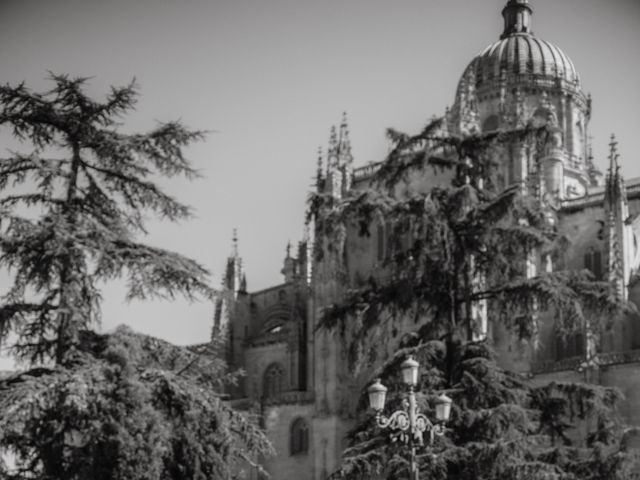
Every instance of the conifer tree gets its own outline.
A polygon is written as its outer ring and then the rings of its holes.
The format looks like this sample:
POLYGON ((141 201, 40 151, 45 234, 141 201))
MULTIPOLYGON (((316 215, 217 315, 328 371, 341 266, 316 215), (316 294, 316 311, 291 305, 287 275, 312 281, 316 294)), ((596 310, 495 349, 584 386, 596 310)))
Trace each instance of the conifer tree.
POLYGON ((2 226, 0 267, 11 271, 14 283, 0 306, 0 339, 5 340, 10 332, 18 337, 12 348, 18 357, 34 362, 52 359, 59 364, 64 363, 77 344, 78 332, 98 323, 100 297, 96 283, 127 275, 129 299, 182 293, 191 298, 197 293, 210 294, 205 269, 194 261, 174 253, 140 243, 135 236, 145 232, 143 220, 145 214, 152 213, 173 222, 190 216, 190 208, 163 191, 155 181, 158 176, 194 178, 197 174, 182 154, 183 147, 202 138, 202 132, 188 130, 178 122, 164 123, 145 135, 120 133, 118 120, 134 106, 137 94, 135 84, 113 89, 101 103, 89 98, 83 89, 87 79, 52 74, 53 89, 43 94, 32 92, 24 84, 0 87, 0 125, 10 128, 17 139, 32 144, 29 153, 15 153, 0 162, 0 188, 6 193, 0 201, 2 226))
POLYGON ((37 367, 0 382, 0 447, 14 454, 16 466, 0 466, 0 477, 9 480, 43 479, 70 480, 110 480, 120 478, 130 480, 175 480, 213 478, 232 478, 244 470, 263 471, 257 461, 261 455, 271 454, 271 448, 255 420, 229 407, 220 395, 227 383, 235 380, 220 357, 223 338, 208 345, 200 345, 192 351, 152 337, 136 334, 126 327, 119 327, 113 334, 101 335, 86 330, 81 332, 75 361, 65 367, 37 367))
MULTIPOLYGON (((312 196, 310 211, 317 224, 319 256, 331 254, 332 236, 346 229, 367 236, 377 220, 383 217, 390 228, 391 251, 383 278, 375 277, 351 288, 339 302, 326 310, 320 328, 339 329, 352 366, 381 365, 372 377, 381 377, 390 390, 389 410, 400 405, 399 365, 410 353, 420 361, 423 371, 418 389, 419 409, 432 414, 436 393, 447 392, 455 404, 447 435, 421 450, 419 457, 420 478, 462 480, 541 479, 631 479, 630 457, 624 449, 623 429, 614 413, 620 392, 588 383, 555 382, 545 386, 533 385, 523 376, 501 368, 479 324, 476 309, 485 302, 490 321, 527 345, 536 346, 539 321, 554 318, 557 332, 565 336, 585 329, 588 338, 587 355, 593 354, 598 335, 607 322, 626 309, 607 283, 595 281, 590 272, 562 270, 562 250, 567 241, 555 229, 555 212, 541 200, 533 185, 501 186, 497 168, 505 141, 527 144, 539 159, 549 133, 546 128, 529 128, 486 134, 451 135, 444 132, 438 119, 414 137, 389 130, 394 148, 379 168, 368 189, 355 190, 341 201, 323 193, 312 196), (432 168, 451 180, 423 191, 403 187, 403 183, 417 174, 428 175, 432 168), (395 343, 399 346, 392 358, 381 358, 375 345, 395 343), (412 331, 401 331, 410 319, 414 320, 412 331)), ((362 479, 376 477, 391 479, 409 478, 406 446, 394 435, 377 428, 362 395, 357 426, 351 431, 342 466, 333 478, 362 479)))
POLYGON ((13 285, 0 299, 0 341, 29 369, 0 383, 0 458, 4 452, 12 453, 13 462, 0 463, 0 477, 11 479, 75 480, 86 479, 178 479, 227 478, 243 462, 251 462, 270 449, 263 434, 244 417, 226 406, 220 399, 224 364, 218 359, 206 360, 190 351, 125 331, 106 336, 91 333, 100 320, 100 282, 125 277, 129 299, 182 296, 211 298, 206 269, 190 258, 140 242, 139 237, 146 233, 144 220, 149 213, 172 222, 190 217, 191 209, 159 187, 162 177, 182 176, 192 180, 199 175, 183 155, 183 148, 203 137, 203 132, 189 130, 179 122, 162 123, 147 133, 124 133, 120 121, 134 107, 138 93, 135 83, 112 89, 101 102, 86 95, 86 79, 51 74, 51 91, 36 94, 23 84, 0 86, 0 124, 31 150, 0 159, 0 267, 11 276, 13 285))

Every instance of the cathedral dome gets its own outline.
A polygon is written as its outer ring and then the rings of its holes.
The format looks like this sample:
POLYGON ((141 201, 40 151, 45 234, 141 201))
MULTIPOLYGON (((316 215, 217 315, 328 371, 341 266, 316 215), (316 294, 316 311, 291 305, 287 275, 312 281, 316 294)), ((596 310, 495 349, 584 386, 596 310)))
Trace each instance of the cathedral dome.
MULTIPOLYGON (((583 195, 592 180, 589 176, 592 168, 588 146, 587 128, 591 113, 591 101, 582 91, 579 75, 570 59, 560 48, 535 36, 531 30, 532 8, 528 0, 509 0, 503 9, 504 29, 499 40, 487 47, 471 61, 460 80, 452 109, 446 112, 446 126, 449 131, 463 134, 523 128, 528 125, 537 127, 548 125, 554 133, 544 170, 535 174, 545 175, 545 188, 559 199, 583 195)), ((540 167, 531 163, 525 152, 517 155, 506 154, 502 160, 501 182, 505 185, 526 181, 530 173, 540 167)), ((511 144, 514 152, 521 146, 511 144)))
POLYGON ((473 69, 478 87, 487 82, 493 82, 505 77, 524 76, 534 76, 541 80, 560 80, 570 84, 579 85, 579 76, 571 60, 561 49, 550 43, 540 39, 529 33, 511 33, 488 47, 473 60, 469 68, 473 69))
POLYGON ((504 30, 499 40, 487 47, 470 62, 461 79, 458 91, 471 81, 479 94, 490 93, 499 87, 524 87, 559 88, 572 93, 581 94, 580 77, 572 61, 560 48, 535 36, 531 30, 531 18, 533 10, 528 0, 509 0, 502 12, 504 19, 504 30))

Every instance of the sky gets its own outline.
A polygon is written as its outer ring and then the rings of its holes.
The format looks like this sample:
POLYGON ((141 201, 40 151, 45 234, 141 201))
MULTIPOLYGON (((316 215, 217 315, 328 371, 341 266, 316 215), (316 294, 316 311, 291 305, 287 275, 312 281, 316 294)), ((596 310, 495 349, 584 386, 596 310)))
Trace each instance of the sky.
MULTIPOLYGON (((135 112, 123 120, 128 131, 146 131, 161 121, 179 119, 192 128, 210 131, 206 139, 185 152, 204 177, 191 183, 178 178, 165 185, 170 192, 196 208, 196 218, 179 224, 162 224, 150 218, 148 243, 176 250, 200 261, 212 272, 211 284, 218 287, 225 260, 231 249, 232 230, 236 227, 250 292, 278 283, 287 242, 297 243, 302 237, 306 199, 315 173, 318 147, 326 147, 330 126, 339 123, 343 111, 347 112, 356 166, 383 159, 388 146, 383 133, 388 126, 415 133, 434 115, 441 115, 453 101, 456 85, 467 63, 502 33, 501 0, 99 0, 0 0, 0 82, 14 84, 24 80, 35 92, 48 89, 47 71, 91 77, 88 92, 100 98, 110 85, 124 85, 135 77, 141 93, 135 112)), ((634 0, 532 0, 534 34, 560 47, 572 59, 581 76, 583 89, 593 95, 593 115, 590 127, 596 164, 605 169, 610 133, 616 133, 625 177, 640 176, 640 164, 635 146, 640 128, 640 1, 634 0)), ((212 305, 205 301, 190 303, 183 301, 124 302, 124 287, 117 283, 104 286, 103 332, 123 323, 181 345, 206 341, 211 331, 212 305)), ((0 131, 0 156, 15 146, 7 133, 0 131)), ((0 273, 0 293, 7 288, 8 278, 0 273)), ((0 370, 11 362, 0 359, 0 370)))

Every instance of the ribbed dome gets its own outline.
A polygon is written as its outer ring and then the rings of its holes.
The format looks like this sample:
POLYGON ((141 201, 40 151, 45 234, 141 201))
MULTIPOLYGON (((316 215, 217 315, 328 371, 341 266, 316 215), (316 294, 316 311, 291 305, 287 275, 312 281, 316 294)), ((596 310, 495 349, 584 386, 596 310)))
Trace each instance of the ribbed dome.
POLYGON ((533 75, 556 79, 560 79, 573 84, 579 84, 579 76, 571 60, 557 47, 528 33, 512 33, 488 47, 473 60, 469 68, 474 69, 477 85, 490 81, 500 79, 502 75, 533 75))

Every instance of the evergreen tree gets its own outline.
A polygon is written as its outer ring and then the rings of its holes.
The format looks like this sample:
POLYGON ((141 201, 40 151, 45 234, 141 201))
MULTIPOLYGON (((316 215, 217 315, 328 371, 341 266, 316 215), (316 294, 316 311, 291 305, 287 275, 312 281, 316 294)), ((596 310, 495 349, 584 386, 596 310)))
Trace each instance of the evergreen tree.
POLYGON ((0 201, 3 225, 0 241, 0 266, 13 272, 13 283, 0 308, 0 339, 5 340, 11 331, 19 340, 11 347, 18 357, 32 361, 54 360, 63 364, 77 343, 78 331, 98 323, 100 298, 96 283, 127 275, 129 299, 162 295, 172 297, 179 292, 190 298, 199 293, 210 294, 205 269, 194 261, 174 253, 139 243, 135 234, 145 233, 142 215, 149 212, 172 221, 189 217, 190 209, 163 191, 153 179, 158 176, 172 177, 178 175, 194 178, 197 173, 183 156, 182 149, 191 142, 202 138, 202 132, 190 131, 177 122, 162 124, 147 134, 126 134, 119 131, 119 119, 134 106, 137 94, 135 84, 112 90, 103 102, 93 101, 83 90, 86 79, 52 75, 53 89, 43 94, 31 92, 24 85, 0 87, 0 125, 10 127, 16 139, 33 144, 29 154, 16 153, 0 162, 0 188, 7 193, 0 201))
POLYGON ((0 383, 0 450, 14 454, 15 468, 0 464, 1 478, 80 479, 90 478, 165 479, 227 478, 237 459, 244 455, 248 461, 269 450, 264 435, 244 418, 223 404, 215 392, 222 392, 220 363, 205 376, 190 374, 201 358, 156 340, 141 340, 128 332, 103 337, 90 332, 100 322, 100 282, 127 277, 128 299, 183 295, 190 299, 213 294, 207 283, 208 272, 195 261, 176 253, 140 243, 138 237, 145 234, 144 215, 153 214, 172 222, 190 217, 191 209, 162 190, 157 181, 164 177, 183 176, 190 180, 198 175, 183 154, 183 148, 203 137, 203 132, 186 129, 180 122, 162 123, 148 133, 123 133, 119 121, 136 104, 136 84, 115 88, 100 102, 85 94, 86 79, 51 74, 52 89, 44 93, 34 93, 23 84, 0 86, 0 125, 10 128, 15 138, 31 147, 30 153, 14 153, 0 160, 0 266, 11 274, 12 286, 0 300, 0 342, 31 369, 0 383), (181 355, 182 363, 166 360, 181 355))
POLYGON ((229 478, 246 468, 262 470, 255 459, 272 451, 256 421, 224 404, 219 394, 232 378, 226 372, 226 365, 220 359, 220 344, 202 345, 195 351, 175 346, 155 338, 136 334, 121 326, 113 334, 99 335, 86 330, 81 332, 74 363, 61 367, 38 367, 0 382, 0 445, 14 454, 18 468, 0 467, 2 478, 7 480, 40 479, 62 480, 66 479, 125 480, 167 479, 171 480, 229 478))
MULTIPOLYGON (((389 410, 400 405, 399 365, 410 353, 420 361, 423 371, 417 393, 420 409, 432 414, 436 392, 445 391, 455 400, 447 435, 418 456, 421 478, 440 479, 629 479, 629 457, 624 450, 623 431, 614 412, 620 392, 588 383, 555 382, 544 386, 533 385, 523 376, 500 368, 489 341, 484 338, 476 309, 485 302, 491 323, 535 349, 540 321, 553 317, 558 333, 567 336, 578 331, 587 331, 587 356, 594 353, 599 332, 606 327, 604 319, 614 318, 626 309, 608 284, 595 281, 590 272, 562 270, 562 249, 568 243, 555 228, 555 213, 531 184, 502 188, 497 167, 507 142, 525 144, 540 158, 550 132, 545 128, 456 136, 445 133, 438 119, 414 137, 389 130, 394 148, 377 172, 368 189, 356 190, 340 201, 327 194, 314 194, 310 203, 319 238, 318 256, 342 254, 331 250, 347 229, 368 237, 372 225, 382 217, 390 229, 391 254, 387 260, 384 278, 372 277, 349 290, 337 304, 326 310, 320 328, 339 329, 352 366, 383 363, 374 374, 390 387, 389 410), (406 187, 417 172, 427 176, 432 168, 451 182, 422 190, 406 187), (381 357, 374 346, 395 341, 399 348, 390 360, 381 357), (414 327, 410 332, 402 331, 412 318, 414 327)), ((377 428, 362 397, 358 424, 349 435, 351 445, 335 478, 408 478, 407 450, 397 436, 377 428)))

